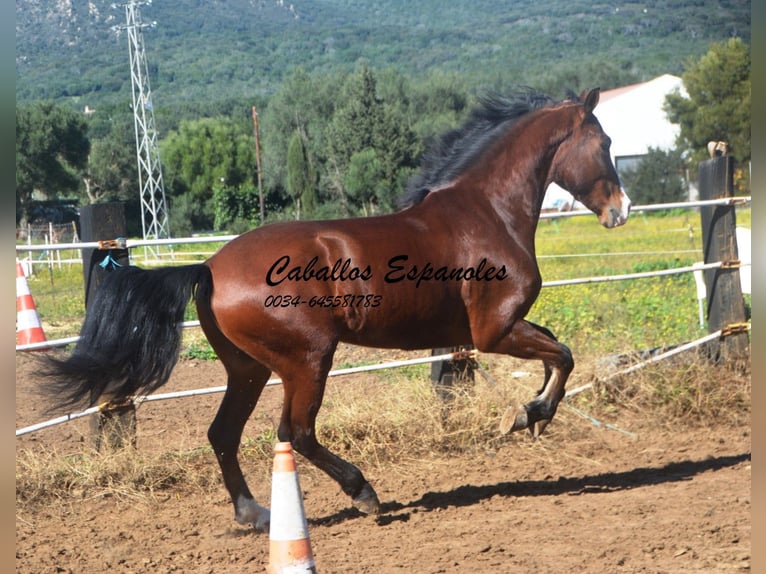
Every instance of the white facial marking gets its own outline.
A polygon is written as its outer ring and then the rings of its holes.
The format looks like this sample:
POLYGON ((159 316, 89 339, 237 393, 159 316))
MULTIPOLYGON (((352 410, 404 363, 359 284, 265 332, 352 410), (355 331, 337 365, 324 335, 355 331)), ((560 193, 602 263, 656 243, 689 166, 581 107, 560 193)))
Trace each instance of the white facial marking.
POLYGON ((631 204, 631 201, 624 189, 621 189, 622 194, 621 209, 621 214, 623 219, 623 223, 626 222, 629 216, 631 204))

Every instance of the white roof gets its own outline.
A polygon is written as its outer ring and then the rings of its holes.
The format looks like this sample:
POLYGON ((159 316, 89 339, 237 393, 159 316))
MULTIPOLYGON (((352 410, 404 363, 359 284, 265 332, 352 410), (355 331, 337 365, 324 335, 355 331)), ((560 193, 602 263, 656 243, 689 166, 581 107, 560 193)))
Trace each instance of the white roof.
POLYGON ((681 77, 666 74, 646 82, 603 92, 594 113, 599 120, 604 130, 612 140, 612 157, 645 155, 650 147, 666 150, 674 148, 679 131, 679 125, 670 123, 663 108, 666 96, 676 90, 684 94, 681 77))
MULTIPOLYGON (((674 148, 680 126, 670 123, 663 109, 665 97, 676 90, 685 95, 681 78, 670 74, 665 74, 649 81, 602 92, 597 106, 594 112, 606 134, 612 139, 611 153, 613 161, 616 157, 645 155, 650 147, 666 150, 674 148)), ((554 184, 548 187, 542 208, 547 209, 557 207, 568 194, 571 202, 571 195, 554 184)))

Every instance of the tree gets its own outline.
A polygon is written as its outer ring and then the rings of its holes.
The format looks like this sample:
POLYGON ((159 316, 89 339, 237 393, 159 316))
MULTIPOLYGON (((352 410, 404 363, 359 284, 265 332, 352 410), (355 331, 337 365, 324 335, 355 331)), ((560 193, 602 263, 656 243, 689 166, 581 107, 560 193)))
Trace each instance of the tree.
POLYGON ((316 209, 316 174, 308 157, 303 135, 297 129, 290 140, 287 153, 287 189, 295 204, 296 219, 311 217, 316 209))
POLYGON ((215 206, 213 200, 213 192, 216 187, 224 187, 223 194, 227 190, 249 189, 255 186, 257 172, 251 125, 247 121, 237 122, 228 118, 207 118, 181 122, 178 132, 171 132, 161 143, 161 155, 163 163, 163 173, 172 204, 170 209, 171 227, 177 229, 176 223, 182 228, 189 226, 179 219, 190 220, 192 229, 210 229, 215 227, 215 206), (183 196, 189 196, 186 200, 178 201, 183 196))
POLYGON ((641 160, 635 168, 623 171, 621 175, 622 182, 634 202, 641 205, 647 204, 676 202, 686 200, 687 188, 683 177, 684 167, 681 153, 675 150, 667 151, 650 147, 647 154, 641 160))
POLYGON ((39 102, 33 105, 17 107, 16 115, 16 224, 25 224, 28 214, 28 207, 35 194, 44 200, 64 196, 78 190, 81 182, 80 174, 86 166, 90 149, 86 122, 81 115, 67 108, 57 106, 51 102, 39 102))
POLYGON ((336 110, 330 129, 332 136, 330 140, 332 156, 342 174, 346 172, 351 158, 356 152, 376 147, 376 132, 383 117, 383 102, 376 96, 376 78, 372 70, 368 66, 363 66, 359 73, 351 78, 347 84, 348 93, 345 105, 336 110))
POLYGON ((692 152, 691 159, 698 162, 706 157, 706 146, 709 141, 728 141, 731 153, 739 162, 748 162, 751 156, 750 131, 751 84, 750 73, 751 64, 749 46, 739 38, 733 38, 725 42, 712 45, 707 53, 698 61, 692 63, 682 77, 688 98, 677 92, 666 96, 665 109, 671 122, 680 125, 679 146, 692 152))
MULTIPOLYGON (((332 117, 339 96, 337 86, 342 83, 342 77, 334 76, 311 76, 303 68, 299 68, 283 81, 278 91, 271 97, 263 115, 262 129, 263 145, 264 183, 274 201, 281 201, 284 206, 291 200, 287 191, 287 157, 289 144, 296 131, 302 134, 306 156, 320 178, 327 173, 327 125, 332 117)), ((322 181, 318 185, 321 196, 322 181)))
POLYGON ((350 76, 345 86, 346 94, 343 104, 337 107, 330 127, 331 157, 336 170, 336 184, 355 199, 357 206, 367 213, 391 209, 402 186, 402 171, 414 168, 417 145, 415 134, 410 128, 401 102, 386 102, 377 96, 377 78, 370 68, 364 65, 357 74, 350 76), (353 192, 344 188, 348 182, 356 186, 353 192), (370 181, 371 174, 377 174, 380 179, 375 183, 370 181), (367 189, 363 191, 359 184, 363 181, 367 181, 367 189))
POLYGON ((218 231, 225 230, 238 234, 246 231, 253 227, 256 218, 259 214, 257 188, 244 185, 237 188, 230 188, 221 184, 214 187, 213 192, 214 218, 214 229, 218 231))
POLYGON ((138 176, 136 154, 135 135, 132 126, 126 121, 120 124, 113 124, 109 132, 101 138, 92 140, 91 151, 86 172, 83 178, 87 198, 90 203, 96 203, 102 201, 128 201, 138 197, 138 176))
MULTIPOLYGON (((419 147, 412 125, 408 82, 393 69, 381 74, 386 84, 381 86, 374 71, 364 65, 354 74, 327 76, 311 76, 300 68, 287 78, 281 89, 270 101, 264 113, 264 176, 273 198, 276 194, 283 198, 283 205, 300 200, 300 217, 304 217, 312 200, 317 205, 312 217, 348 216, 359 210, 366 213, 392 209, 394 198, 404 185, 405 174, 413 168, 419 147), (366 155, 370 150, 374 152, 378 182, 369 188, 366 199, 345 189, 348 181, 360 182, 359 171, 370 157, 366 155), (307 175, 314 185, 300 188, 310 192, 305 196, 299 195, 294 178, 307 175), (311 173, 301 175, 301 171, 289 167, 289 158, 310 165, 311 173), (355 160, 356 174, 349 179, 349 173, 355 160), (296 133, 300 134, 302 150, 297 148, 296 133), (360 152, 361 158, 353 159, 360 152)), ((369 164, 362 170, 369 175, 369 164)))
POLYGON ((410 129, 408 123, 398 107, 385 102, 379 124, 376 126, 374 144, 382 165, 383 184, 386 190, 385 195, 377 194, 377 202, 380 208, 389 211, 394 207, 395 201, 402 191, 407 177, 403 177, 402 173, 408 175, 416 166, 416 156, 419 149, 415 133, 410 129))
POLYGON ((409 108, 410 122, 418 140, 425 142, 457 126, 470 106, 469 91, 461 75, 434 70, 423 80, 413 85, 409 97, 410 103, 409 108))
POLYGON ((369 215, 375 213, 377 204, 383 204, 386 208, 391 208, 388 188, 385 183, 384 169, 376 151, 369 148, 356 153, 352 156, 344 183, 347 193, 354 203, 361 206, 363 215, 369 215))

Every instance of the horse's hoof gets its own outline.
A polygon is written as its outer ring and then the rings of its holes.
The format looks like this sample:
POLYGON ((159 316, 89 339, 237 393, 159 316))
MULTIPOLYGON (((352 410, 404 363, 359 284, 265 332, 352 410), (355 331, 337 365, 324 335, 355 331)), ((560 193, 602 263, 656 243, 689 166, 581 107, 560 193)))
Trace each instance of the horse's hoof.
POLYGON ((235 520, 242 525, 251 525, 256 531, 261 532, 268 533, 270 528, 270 510, 264 507, 259 505, 251 498, 240 496, 237 501, 237 505, 235 508, 235 520))
POLYGON ((255 531, 262 533, 269 533, 270 529, 270 515, 265 515, 267 516, 260 517, 251 523, 255 531))
POLYGON ((527 428, 528 424, 528 415, 526 410, 523 406, 516 409, 508 407, 503 416, 500 422, 500 431, 502 435, 506 434, 527 428))
POLYGON ((359 495, 353 499, 352 503, 355 508, 361 512, 368 515, 377 515, 380 511, 380 505, 378 497, 372 487, 367 483, 363 488, 359 495))
POLYGON ((533 439, 537 439, 544 431, 551 419, 542 419, 535 422, 529 429, 533 439))

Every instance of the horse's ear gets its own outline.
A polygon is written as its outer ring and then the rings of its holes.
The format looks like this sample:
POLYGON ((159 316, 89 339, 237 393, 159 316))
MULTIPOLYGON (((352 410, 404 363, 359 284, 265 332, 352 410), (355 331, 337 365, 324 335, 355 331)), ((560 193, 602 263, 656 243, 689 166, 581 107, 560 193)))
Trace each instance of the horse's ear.
POLYGON ((594 88, 587 92, 587 94, 583 93, 584 95, 580 97, 584 102, 583 106, 584 106, 586 113, 592 113, 596 106, 599 100, 600 92, 600 88, 594 88))

